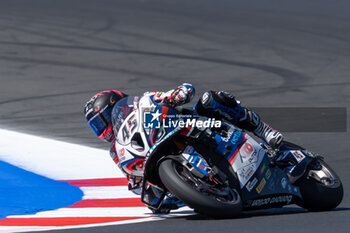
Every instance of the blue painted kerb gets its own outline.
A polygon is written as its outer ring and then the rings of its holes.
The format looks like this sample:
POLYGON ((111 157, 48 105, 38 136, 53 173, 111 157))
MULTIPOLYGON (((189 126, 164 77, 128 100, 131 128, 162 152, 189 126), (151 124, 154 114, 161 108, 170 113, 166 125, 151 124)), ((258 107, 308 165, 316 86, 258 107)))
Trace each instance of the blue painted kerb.
POLYGON ((7 163, 0 161, 0 219, 10 215, 34 214, 40 211, 57 209, 58 208, 69 206, 81 200, 83 196, 83 192, 78 187, 72 186, 65 182, 61 182, 53 180, 19 168, 7 163))

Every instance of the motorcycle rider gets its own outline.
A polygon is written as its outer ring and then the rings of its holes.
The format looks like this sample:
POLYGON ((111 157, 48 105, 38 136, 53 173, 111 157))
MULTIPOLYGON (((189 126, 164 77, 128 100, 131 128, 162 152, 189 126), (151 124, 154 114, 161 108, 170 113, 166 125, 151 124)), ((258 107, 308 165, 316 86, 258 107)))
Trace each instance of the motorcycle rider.
MULTIPOLYGON (((204 116, 230 122, 238 127, 251 132, 268 143, 272 148, 277 148, 283 140, 283 135, 278 131, 272 128, 260 119, 259 115, 253 111, 240 105, 240 102, 236 100, 234 96, 227 92, 223 91, 206 91, 194 107, 198 114, 204 116)), ((121 169, 126 176, 129 182, 129 190, 139 194, 140 189, 142 182, 142 177, 137 177, 130 174, 122 168, 119 162, 119 158, 115 148, 115 138, 112 125, 111 113, 115 103, 128 95, 116 90, 106 90, 95 95, 85 104, 84 112, 87 122, 98 138, 104 141, 112 143, 110 151, 110 154, 114 161, 121 169)), ((184 83, 175 89, 165 92, 146 92, 143 96, 149 96, 155 103, 165 105, 172 108, 188 103, 193 99, 195 92, 194 87, 188 83, 184 83)), ((164 200, 162 206, 167 211, 176 208, 183 204, 176 199, 169 198, 164 200)))

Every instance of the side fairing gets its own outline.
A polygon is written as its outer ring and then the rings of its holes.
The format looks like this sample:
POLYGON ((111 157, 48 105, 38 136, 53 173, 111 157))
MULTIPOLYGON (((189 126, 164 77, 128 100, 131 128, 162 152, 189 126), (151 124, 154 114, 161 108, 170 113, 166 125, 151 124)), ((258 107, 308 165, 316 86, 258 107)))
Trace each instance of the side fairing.
POLYGON ((263 197, 268 197, 272 195, 278 195, 277 197, 281 198, 281 201, 290 202, 291 196, 296 196, 301 197, 300 191, 298 187, 294 186, 290 183, 286 173, 277 167, 270 168, 269 163, 270 160, 266 153, 265 149, 251 137, 243 131, 233 128, 228 131, 228 135, 225 137, 216 136, 216 140, 218 144, 217 151, 227 159, 236 173, 239 180, 242 193, 243 200, 249 202, 245 203, 246 207, 252 206, 259 207, 264 202, 252 202, 251 200, 263 197))
POLYGON ((232 162, 232 168, 237 174, 240 181, 241 189, 245 185, 258 169, 265 155, 265 150, 254 140, 250 136, 245 133, 245 139, 246 139, 243 143, 239 148, 237 153, 232 162))
POLYGON ((226 138, 216 134, 215 139, 218 144, 217 152, 225 157, 231 165, 234 171, 237 173, 241 188, 245 187, 244 186, 257 170, 265 154, 265 152, 263 148, 245 132, 233 127, 231 127, 228 131, 226 138))

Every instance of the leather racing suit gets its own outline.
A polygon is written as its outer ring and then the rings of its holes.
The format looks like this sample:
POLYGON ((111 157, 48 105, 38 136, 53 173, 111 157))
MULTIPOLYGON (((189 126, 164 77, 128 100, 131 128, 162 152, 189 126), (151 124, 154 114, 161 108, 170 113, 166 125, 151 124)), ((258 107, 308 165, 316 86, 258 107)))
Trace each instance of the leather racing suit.
MULTIPOLYGON (((240 105, 240 102, 236 100, 234 96, 227 92, 221 91, 209 91, 204 93, 194 107, 198 114, 208 117, 227 121, 241 128, 254 133, 257 136, 265 140, 271 147, 278 147, 283 139, 283 135, 279 132, 271 127, 261 120, 258 114, 251 110, 240 105)), ((147 92, 142 95, 151 98, 153 102, 165 105, 169 107, 176 107, 190 102, 193 98, 195 91, 194 87, 190 84, 184 83, 177 88, 166 92, 154 91, 156 92, 147 92)), ((114 161, 126 176, 129 183, 127 188, 137 194, 141 194, 142 180, 142 176, 129 175, 131 172, 126 170, 124 166, 122 167, 119 161, 119 157, 115 147, 115 140, 114 138, 110 150, 110 155, 114 161)), ((170 205, 170 209, 183 206, 183 203, 175 198, 168 198, 163 201, 163 206, 170 205)), ((136 169, 142 170, 144 165, 142 160, 140 163, 136 164, 136 169)))

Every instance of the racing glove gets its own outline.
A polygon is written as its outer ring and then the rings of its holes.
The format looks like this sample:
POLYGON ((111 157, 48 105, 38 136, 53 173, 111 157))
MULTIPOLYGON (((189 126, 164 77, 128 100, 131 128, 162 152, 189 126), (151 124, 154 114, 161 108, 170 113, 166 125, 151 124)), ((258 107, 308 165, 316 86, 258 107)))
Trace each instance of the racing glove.
POLYGON ((192 100, 195 93, 195 89, 194 88, 191 84, 187 83, 183 83, 183 84, 177 87, 177 88, 164 93, 165 92, 156 92, 153 97, 153 100, 159 103, 163 103, 168 106, 173 108, 187 103, 191 101, 192 100))
POLYGON ((190 102, 192 99, 195 93, 195 89, 194 88, 191 84, 185 83, 181 85, 178 88, 173 91, 169 97, 165 98, 165 103, 167 103, 170 107, 174 107, 182 105, 190 102))

